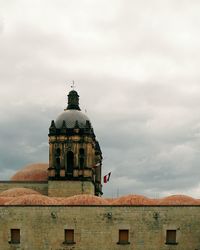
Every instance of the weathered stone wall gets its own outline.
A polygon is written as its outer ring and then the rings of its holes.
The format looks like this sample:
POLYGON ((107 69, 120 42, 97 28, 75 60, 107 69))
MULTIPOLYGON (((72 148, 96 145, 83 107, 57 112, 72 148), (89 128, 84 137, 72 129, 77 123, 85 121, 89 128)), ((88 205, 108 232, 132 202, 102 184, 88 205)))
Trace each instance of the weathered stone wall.
POLYGON ((24 250, 70 250, 74 249, 81 250, 171 250, 200 250, 200 206, 177 206, 171 207, 159 206, 161 207, 127 206, 72 206, 27 206, 11 207, 0 206, 0 249, 5 250, 13 250, 17 249, 24 250), (177 245, 165 245, 166 229, 177 229, 177 245), (7 243, 10 239, 10 229, 15 229, 19 227, 21 234, 21 243, 17 245, 7 243), (130 245, 118 245, 118 233, 119 229, 128 229, 130 245), (75 244, 71 245, 67 245, 63 244, 64 238, 64 229, 74 229, 75 235, 75 244))
POLYGON ((48 182, 31 182, 25 181, 27 182, 19 181, 0 181, 0 192, 4 191, 8 189, 15 188, 29 188, 39 192, 40 193, 46 195, 48 194, 48 182))
POLYGON ((60 181, 62 180, 57 181, 53 180, 48 182, 48 196, 55 197, 67 197, 80 194, 90 194, 94 195, 94 185, 92 182, 88 181, 60 181))
POLYGON ((85 136, 76 135, 70 136, 64 135, 51 136, 49 138, 49 167, 55 169, 56 165, 56 149, 60 149, 61 150, 60 157, 60 163, 61 169, 67 170, 67 153, 70 147, 70 149, 74 154, 74 165, 75 169, 80 167, 79 156, 80 156, 79 152, 80 148, 84 149, 84 154, 85 158, 84 163, 84 167, 91 168, 95 165, 95 142, 91 136, 83 135, 85 136))

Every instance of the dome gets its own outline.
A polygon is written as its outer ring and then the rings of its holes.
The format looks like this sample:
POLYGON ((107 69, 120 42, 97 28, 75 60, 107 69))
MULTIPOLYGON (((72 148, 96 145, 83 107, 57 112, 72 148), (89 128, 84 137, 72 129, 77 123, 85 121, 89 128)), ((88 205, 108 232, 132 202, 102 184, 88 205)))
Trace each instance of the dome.
POLYGON ((32 164, 28 165, 22 169, 20 170, 14 175, 11 178, 12 181, 47 181, 48 179, 48 172, 47 170, 49 165, 46 163, 34 163, 36 164, 32 164))
POLYGON ((55 205, 56 203, 56 201, 52 198, 43 195, 39 195, 34 194, 30 195, 26 195, 14 198, 11 200, 3 204, 8 205, 55 205))
POLYGON ((107 201, 103 198, 93 195, 88 195, 84 194, 86 195, 76 195, 71 197, 63 198, 55 198, 55 201, 56 199, 58 205, 109 205, 109 202, 107 201))
POLYGON ((200 203, 198 200, 193 198, 189 196, 183 195, 173 195, 166 197, 159 200, 158 205, 199 205, 200 203))
POLYGON ((40 194, 36 191, 28 188, 13 188, 6 190, 0 193, 0 197, 17 197, 25 195, 38 194, 40 194))
POLYGON ((66 110, 59 115, 56 120, 55 123, 56 128, 60 129, 61 127, 62 129, 63 121, 65 121, 67 129, 68 128, 74 128, 77 120, 80 128, 85 128, 86 126, 86 121, 89 121, 89 119, 85 114, 78 110, 68 109, 70 110, 66 110))
POLYGON ((5 205, 5 204, 13 199, 12 197, 0 197, 0 205, 5 205))
POLYGON ((161 199, 157 198, 153 198, 149 199, 151 200, 151 205, 159 205, 161 199))
POLYGON ((144 196, 140 195, 127 195, 125 196, 124 196, 117 198, 112 201, 111 202, 112 205, 152 205, 153 203, 153 201, 150 201, 152 200, 144 196))

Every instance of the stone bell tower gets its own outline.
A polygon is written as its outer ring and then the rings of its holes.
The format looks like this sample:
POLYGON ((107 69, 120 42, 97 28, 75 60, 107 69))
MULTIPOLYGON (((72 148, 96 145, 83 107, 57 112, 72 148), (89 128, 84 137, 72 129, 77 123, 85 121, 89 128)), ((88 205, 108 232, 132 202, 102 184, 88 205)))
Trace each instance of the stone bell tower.
POLYGON ((65 197, 80 194, 94 194, 98 196, 102 194, 101 176, 102 156, 100 147, 93 130, 90 120, 81 110, 79 106, 79 95, 74 89, 68 93, 68 107, 59 115, 55 121, 52 121, 49 130, 49 147, 48 190, 48 196, 56 196, 65 197))

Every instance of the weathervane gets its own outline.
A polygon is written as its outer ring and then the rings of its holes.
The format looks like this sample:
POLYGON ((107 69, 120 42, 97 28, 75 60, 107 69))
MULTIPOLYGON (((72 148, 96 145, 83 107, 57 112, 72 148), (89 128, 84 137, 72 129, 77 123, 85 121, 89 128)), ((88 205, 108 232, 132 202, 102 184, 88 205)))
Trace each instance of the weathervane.
POLYGON ((75 88, 75 84, 73 79, 71 87, 74 91, 75 88))

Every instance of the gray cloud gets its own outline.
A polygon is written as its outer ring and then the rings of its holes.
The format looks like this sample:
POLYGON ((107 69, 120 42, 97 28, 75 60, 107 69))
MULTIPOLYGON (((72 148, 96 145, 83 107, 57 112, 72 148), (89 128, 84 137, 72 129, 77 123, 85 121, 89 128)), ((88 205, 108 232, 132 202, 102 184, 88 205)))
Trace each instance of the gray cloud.
POLYGON ((70 88, 70 82, 74 79, 77 85, 82 111, 86 109, 101 145, 104 157, 103 174, 112 171, 111 181, 103 187, 105 195, 114 196, 118 194, 139 193, 155 197, 175 193, 184 193, 198 197, 200 190, 199 175, 200 117, 199 55, 200 43, 199 27, 200 19, 199 15, 200 3, 194 0, 174 1, 133 1, 129 0, 95 1, 90 0, 78 1, 30 1, 20 0, 16 5, 11 1, 0 1, 1 8, 0 13, 0 116, 0 171, 1 179, 9 178, 15 170, 31 162, 48 161, 48 128, 50 123, 66 105, 66 96, 70 88))

